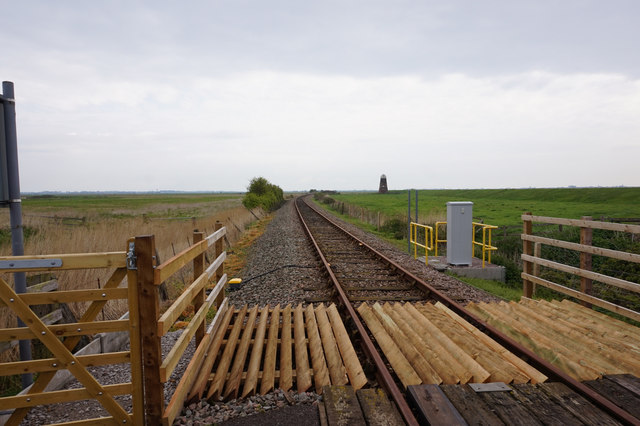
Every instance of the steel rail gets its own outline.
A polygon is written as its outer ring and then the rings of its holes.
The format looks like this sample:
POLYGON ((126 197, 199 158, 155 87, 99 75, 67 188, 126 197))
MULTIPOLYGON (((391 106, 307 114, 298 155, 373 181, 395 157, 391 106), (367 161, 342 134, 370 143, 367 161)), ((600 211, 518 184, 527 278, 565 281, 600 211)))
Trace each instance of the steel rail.
POLYGON ((302 225, 310 240, 314 246, 330 277, 333 284, 337 291, 340 302, 344 307, 354 323, 361 338, 361 342, 367 355, 374 363, 383 385, 389 393, 395 402, 401 414, 408 425, 413 426, 419 425, 401 390, 398 387, 390 373, 384 361, 376 349, 359 317, 330 267, 330 266, 305 221, 296 201, 295 206, 302 225))
POLYGON ((640 420, 584 384, 573 378, 496 328, 485 322, 459 304, 412 273, 365 242, 356 237, 338 223, 333 220, 328 215, 306 201, 301 200, 335 227, 345 234, 353 238, 380 258, 414 281, 436 299, 452 310, 510 351, 526 361, 551 379, 561 382, 615 418, 627 424, 640 425, 640 420))

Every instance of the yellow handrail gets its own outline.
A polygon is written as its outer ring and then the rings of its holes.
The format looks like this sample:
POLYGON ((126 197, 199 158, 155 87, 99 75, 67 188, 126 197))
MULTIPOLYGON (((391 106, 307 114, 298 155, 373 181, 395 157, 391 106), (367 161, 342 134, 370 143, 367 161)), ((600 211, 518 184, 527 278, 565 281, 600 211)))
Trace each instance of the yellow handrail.
POLYGON ((410 241, 414 246, 414 259, 418 258, 417 257, 417 246, 421 247, 425 249, 425 264, 428 264, 428 252, 433 250, 433 229, 431 226, 423 225, 417 223, 411 222, 410 227, 410 241), (424 228, 425 232, 425 241, 424 245, 417 241, 417 234, 418 228, 424 228))
POLYGON ((446 239, 442 239, 442 240, 438 238, 438 234, 440 225, 447 225, 447 221, 440 221, 435 223, 435 242, 434 240, 435 246, 435 251, 434 255, 438 257, 438 244, 441 243, 446 243, 447 241, 446 239))
POLYGON ((497 226, 482 224, 484 223, 472 222, 472 233, 473 237, 472 246, 472 258, 475 254, 475 246, 477 245, 482 247, 482 267, 485 268, 485 259, 491 264, 491 252, 497 250, 497 247, 491 245, 491 238, 492 234, 491 231, 498 228, 497 226), (481 227, 482 229, 482 243, 476 242, 475 238, 476 232, 476 226, 481 227), (487 239, 487 229, 489 231, 487 239))

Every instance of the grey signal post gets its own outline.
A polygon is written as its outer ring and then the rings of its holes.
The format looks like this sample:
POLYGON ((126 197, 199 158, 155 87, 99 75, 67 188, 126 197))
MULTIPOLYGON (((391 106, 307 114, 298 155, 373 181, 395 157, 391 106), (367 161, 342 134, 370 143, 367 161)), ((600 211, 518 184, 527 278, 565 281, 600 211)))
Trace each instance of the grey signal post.
MULTIPOLYGON (((22 221, 21 200, 19 177, 17 142, 16 119, 14 91, 13 82, 5 81, 2 84, 3 93, 0 97, 0 104, 2 108, 3 133, 0 137, 3 146, 0 150, 2 157, 2 173, 0 173, 1 184, 2 206, 8 206, 10 211, 12 254, 16 256, 24 255, 23 225, 22 221)), ((15 290, 18 294, 26 292, 26 273, 17 271, 14 275, 15 290)), ((20 358, 23 361, 31 360, 31 340, 19 340, 20 358)), ((22 374, 22 385, 24 389, 33 382, 32 374, 22 374)), ((24 323, 18 318, 18 327, 25 327, 24 323)))

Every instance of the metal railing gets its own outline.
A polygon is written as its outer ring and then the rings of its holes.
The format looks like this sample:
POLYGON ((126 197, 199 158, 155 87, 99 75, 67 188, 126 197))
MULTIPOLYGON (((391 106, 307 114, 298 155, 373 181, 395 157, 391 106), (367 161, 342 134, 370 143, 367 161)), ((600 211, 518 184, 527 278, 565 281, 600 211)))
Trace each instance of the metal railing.
POLYGON ((482 268, 485 268, 485 260, 491 263, 491 252, 497 250, 497 247, 491 245, 492 235, 492 229, 498 229, 498 226, 489 225, 481 223, 476 222, 472 222, 472 233, 473 237, 472 242, 472 257, 476 256, 475 255, 475 247, 479 245, 482 249, 482 268), (476 238, 476 227, 480 227, 482 230, 482 242, 477 242, 475 238, 476 238))
POLYGON ((428 264, 428 252, 433 250, 433 245, 434 235, 432 226, 422 225, 417 223, 411 222, 410 225, 410 243, 413 244, 414 250, 414 259, 417 258, 417 248, 420 247, 425 249, 425 264, 428 264), (424 244, 418 243, 418 229, 424 229, 424 244))
POLYGON ((441 243, 445 243, 447 242, 446 238, 444 239, 439 239, 439 231, 440 225, 445 225, 448 223, 445 221, 440 221, 435 223, 435 242, 434 240, 435 247, 435 251, 434 255, 438 257, 438 244, 441 243))
MULTIPOLYGON (((438 256, 438 245, 441 243, 447 243, 447 239, 440 239, 440 227, 447 224, 446 220, 434 223, 434 227, 418 224, 411 221, 410 228, 410 242, 414 248, 414 258, 417 258, 417 247, 421 247, 425 249, 425 263, 428 264, 428 252, 434 250, 434 256, 438 256), (425 241, 424 245, 417 242, 417 228, 425 228, 425 241)), ((475 257, 475 247, 478 246, 482 248, 482 267, 485 268, 485 262, 491 263, 491 252, 497 250, 497 247, 492 245, 492 230, 499 227, 476 222, 472 222, 472 257, 475 257), (482 242, 476 240, 476 227, 482 228, 482 242)))

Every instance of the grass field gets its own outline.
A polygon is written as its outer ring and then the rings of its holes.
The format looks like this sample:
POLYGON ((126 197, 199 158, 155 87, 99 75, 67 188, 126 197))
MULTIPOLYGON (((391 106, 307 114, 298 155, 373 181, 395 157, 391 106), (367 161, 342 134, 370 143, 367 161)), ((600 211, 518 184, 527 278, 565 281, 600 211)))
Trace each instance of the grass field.
MULTIPOLYGON (((517 225, 522 223, 520 218, 523 213, 529 211, 535 215, 571 218, 579 218, 583 216, 602 217, 640 217, 640 188, 551 188, 529 189, 489 189, 467 190, 419 190, 419 216, 437 216, 446 217, 446 202, 451 201, 472 201, 474 218, 482 219, 485 223, 498 226, 517 225)), ((369 193, 344 193, 330 196, 336 200, 350 203, 391 216, 402 215, 407 216, 407 190, 404 191, 391 191, 387 194, 369 193)), ((412 216, 414 211, 415 194, 412 190, 412 216)))

